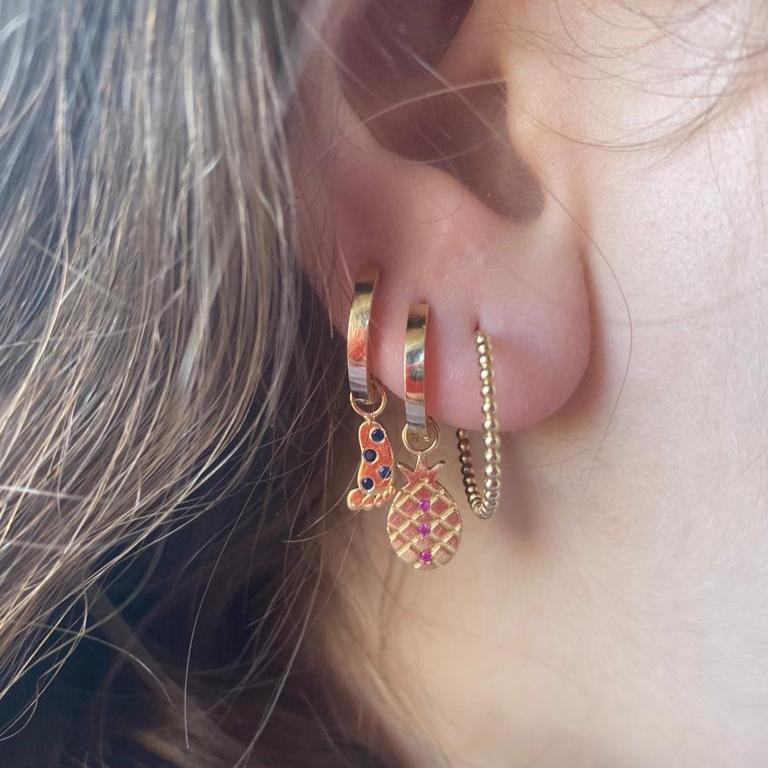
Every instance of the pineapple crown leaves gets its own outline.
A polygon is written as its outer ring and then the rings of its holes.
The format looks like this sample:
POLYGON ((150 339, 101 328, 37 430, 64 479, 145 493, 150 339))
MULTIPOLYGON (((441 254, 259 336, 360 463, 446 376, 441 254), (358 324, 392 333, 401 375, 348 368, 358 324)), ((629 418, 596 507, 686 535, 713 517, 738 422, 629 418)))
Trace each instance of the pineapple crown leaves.
POLYGON ((422 454, 419 454, 415 468, 411 468, 403 464, 398 462, 398 468, 409 483, 425 480, 429 484, 435 483, 437 475, 445 464, 445 461, 440 461, 431 467, 428 466, 422 454))

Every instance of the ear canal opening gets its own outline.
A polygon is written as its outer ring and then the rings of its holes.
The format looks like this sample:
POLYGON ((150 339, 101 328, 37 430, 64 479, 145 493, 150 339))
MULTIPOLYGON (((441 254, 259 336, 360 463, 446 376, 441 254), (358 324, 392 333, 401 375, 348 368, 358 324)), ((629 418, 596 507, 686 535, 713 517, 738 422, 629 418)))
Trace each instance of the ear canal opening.
POLYGON ((505 85, 478 49, 484 41, 472 34, 472 0, 367 0, 349 14, 342 25, 337 52, 339 85, 351 108, 381 146, 409 162, 427 164, 450 174, 495 213, 521 223, 533 221, 542 213, 546 197, 537 177, 511 143, 507 123, 507 97, 505 85), (450 74, 443 64, 450 54, 450 74))

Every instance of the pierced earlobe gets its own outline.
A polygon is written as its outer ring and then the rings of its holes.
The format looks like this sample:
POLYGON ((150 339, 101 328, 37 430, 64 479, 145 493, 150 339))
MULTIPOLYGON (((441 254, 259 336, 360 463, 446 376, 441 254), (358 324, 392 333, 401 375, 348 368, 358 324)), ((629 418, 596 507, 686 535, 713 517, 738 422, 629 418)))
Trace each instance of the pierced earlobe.
MULTIPOLYGON (((303 266, 325 300, 336 327, 345 328, 349 306, 346 274, 356 275, 366 263, 376 263, 383 271, 375 326, 388 341, 399 337, 411 302, 428 300, 435 323, 431 341, 436 351, 430 365, 430 413, 441 423, 473 430, 481 426, 476 401, 476 354, 471 338, 478 325, 493 338, 500 418, 506 430, 521 430, 557 413, 579 387, 588 364, 592 336, 586 263, 591 252, 579 208, 582 177, 571 152, 551 152, 560 146, 545 118, 559 115, 563 104, 553 93, 533 94, 510 67, 503 35, 490 29, 481 4, 455 0, 428 3, 451 31, 439 56, 433 47, 403 46, 399 24, 410 19, 431 30, 421 4, 399 0, 389 3, 357 4, 328 14, 320 45, 314 45, 303 93, 308 119, 296 137, 298 206, 306 226, 308 247, 302 250, 303 266), (465 21, 448 24, 453 5, 467 10, 465 21), (440 66, 431 74, 424 70, 425 54, 436 55, 440 66), (335 255, 338 266, 330 280, 326 253, 335 255), (544 122, 528 120, 531 98, 544 122), (396 73, 394 87, 369 87, 396 73), (406 69, 389 60, 389 53, 397 53, 406 69), (382 36, 389 37, 392 47, 382 46, 382 36)), ((402 396, 401 349, 394 343, 381 347, 374 371, 388 392, 402 396)), ((530 62, 532 75, 538 75, 538 57, 530 62)), ((414 34, 414 27, 407 22, 403 34, 414 34)))

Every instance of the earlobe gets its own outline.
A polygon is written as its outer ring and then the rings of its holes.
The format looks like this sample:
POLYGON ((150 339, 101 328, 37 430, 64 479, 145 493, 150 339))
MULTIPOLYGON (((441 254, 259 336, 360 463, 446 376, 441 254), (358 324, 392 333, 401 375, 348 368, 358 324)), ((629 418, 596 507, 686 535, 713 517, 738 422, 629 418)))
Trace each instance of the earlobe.
MULTIPOLYGON (((339 329, 346 329, 351 279, 367 262, 378 266, 381 273, 373 338, 375 373, 389 389, 402 397, 402 342, 409 305, 428 300, 431 310, 429 398, 431 414, 450 425, 476 429, 481 421, 473 332, 481 326, 494 341, 500 424, 508 431, 528 426, 558 410, 576 389, 588 362, 590 333, 588 298, 581 259, 579 230, 561 205, 547 201, 534 216, 521 219, 495 210, 470 190, 460 177, 432 164, 415 162, 382 145, 344 96, 338 76, 339 59, 320 54, 312 70, 313 86, 304 88, 305 103, 312 115, 313 133, 301 135, 300 156, 307 159, 300 184, 307 222, 316 221, 317 212, 308 210, 310 201, 324 200, 333 233, 334 264, 304 253, 305 267, 316 285, 323 285, 333 320, 339 329)), ((468 109, 464 98, 453 102, 453 109, 468 109)), ((526 156, 531 172, 535 174, 535 157, 526 156)), ((564 168, 559 175, 566 179, 570 169, 564 168)))

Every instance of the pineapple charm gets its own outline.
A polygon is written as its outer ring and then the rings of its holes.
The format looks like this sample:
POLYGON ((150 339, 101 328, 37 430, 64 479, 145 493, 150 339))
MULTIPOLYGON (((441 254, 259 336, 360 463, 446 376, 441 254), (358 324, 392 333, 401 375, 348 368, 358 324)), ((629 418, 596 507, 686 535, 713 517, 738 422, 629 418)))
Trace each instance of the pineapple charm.
POLYGON ((390 543, 399 557, 417 569, 431 569, 448 563, 456 553, 460 542, 462 527, 461 515, 451 495, 435 478, 445 463, 441 461, 431 467, 427 464, 423 452, 417 452, 416 466, 412 469, 402 464, 398 465, 406 481, 394 498, 388 517, 388 531, 390 543))
POLYGON ((414 468, 398 464, 406 481, 393 500, 388 516, 387 525, 390 544, 400 558, 418 570, 431 569, 447 564, 456 553, 460 542, 462 526, 461 516, 452 497, 436 478, 444 462, 429 466, 424 456, 439 443, 439 430, 434 420, 427 415, 426 402, 426 339, 429 311, 427 303, 418 303, 410 307, 406 331, 404 358, 406 423, 402 432, 402 440, 406 449, 417 457, 414 468))

